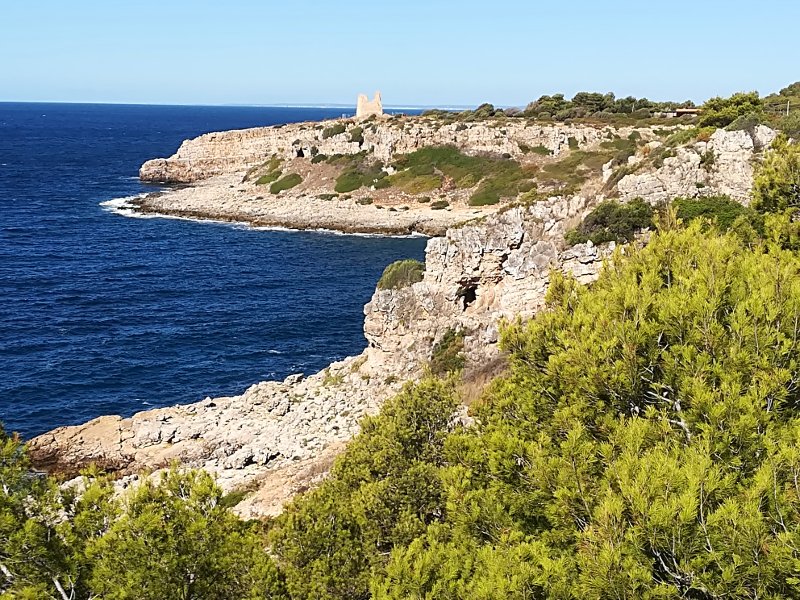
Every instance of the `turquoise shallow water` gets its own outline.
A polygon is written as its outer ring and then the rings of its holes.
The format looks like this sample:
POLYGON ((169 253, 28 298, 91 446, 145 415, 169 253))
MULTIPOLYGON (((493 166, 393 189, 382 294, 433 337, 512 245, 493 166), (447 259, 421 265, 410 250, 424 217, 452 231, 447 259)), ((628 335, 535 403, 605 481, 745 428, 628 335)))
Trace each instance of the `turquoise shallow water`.
POLYGON ((151 407, 196 401, 206 396, 233 394, 260 380, 319 370, 332 361, 363 350, 362 311, 384 266, 397 258, 422 258, 425 239, 360 237, 308 232, 258 231, 242 227, 169 219, 129 219, 103 209, 100 202, 149 191, 135 176, 142 161, 172 154, 183 139, 211 131, 341 116, 342 109, 14 104, 0 104, 0 422, 27 437, 61 425, 75 424, 103 414, 128 414, 151 407))

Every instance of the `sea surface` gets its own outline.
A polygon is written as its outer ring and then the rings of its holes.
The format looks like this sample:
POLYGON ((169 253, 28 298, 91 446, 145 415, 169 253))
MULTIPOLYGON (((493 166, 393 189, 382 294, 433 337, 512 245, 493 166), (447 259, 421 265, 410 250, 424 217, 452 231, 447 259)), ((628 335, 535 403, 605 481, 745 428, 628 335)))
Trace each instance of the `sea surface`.
POLYGON ((245 227, 163 218, 125 218, 100 203, 156 189, 138 181, 138 168, 145 159, 171 155, 183 139, 211 131, 338 117, 343 109, 35 104, 0 103, 0 422, 27 438, 58 426, 76 424, 104 414, 129 415, 148 408, 197 401, 207 396, 238 394, 255 382, 301 372, 310 374, 343 357, 359 353, 366 345, 362 332, 363 310, 385 265, 401 257, 423 258, 425 239, 349 236, 326 233, 253 230, 245 227))

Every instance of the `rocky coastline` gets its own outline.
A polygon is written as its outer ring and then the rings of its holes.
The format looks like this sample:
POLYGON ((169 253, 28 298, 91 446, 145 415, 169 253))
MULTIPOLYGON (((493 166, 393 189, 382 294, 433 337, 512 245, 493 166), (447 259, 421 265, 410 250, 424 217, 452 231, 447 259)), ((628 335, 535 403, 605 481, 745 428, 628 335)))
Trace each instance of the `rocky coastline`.
MULTIPOLYGON (((385 194, 379 201, 386 209, 355 202, 375 190, 363 190, 346 200, 318 198, 329 174, 310 177, 312 147, 330 154, 361 151, 361 145, 343 139, 322 138, 319 123, 213 134, 185 142, 173 158, 150 161, 142 167, 142 180, 188 185, 136 200, 136 211, 248 223, 254 226, 336 230, 357 233, 422 233, 432 236, 426 247, 426 269, 422 281, 398 289, 377 290, 364 310, 366 349, 315 374, 259 383, 237 396, 202 400, 198 403, 141 412, 129 418, 104 416, 79 426, 57 428, 30 441, 30 454, 37 467, 69 477, 92 463, 118 475, 122 487, 147 473, 166 468, 171 462, 212 471, 225 491, 240 491, 244 495, 236 510, 245 517, 277 515, 286 501, 324 476, 341 447, 357 432, 361 417, 375 412, 404 382, 421 376, 436 344, 451 330, 463 332, 466 385, 481 386, 483 370, 499 358, 498 332, 503 319, 529 318, 542 308, 552 268, 571 274, 584 284, 596 280, 604 261, 616 250, 614 244, 566 246, 563 235, 606 197, 641 197, 654 205, 679 188, 691 195, 725 193, 745 203, 752 183, 752 163, 776 134, 764 127, 752 133, 717 131, 710 139, 682 147, 657 165, 646 162, 659 142, 650 138, 629 160, 630 172, 608 189, 609 169, 589 179, 577 194, 547 196, 530 203, 509 203, 479 209, 468 206, 461 190, 444 190, 452 209, 410 208, 411 198, 385 194), (243 180, 250 167, 277 153, 295 169, 309 168, 306 188, 256 198, 257 185, 243 180)), ((479 123, 461 130, 449 124, 438 128, 412 120, 397 130, 395 123, 380 123, 364 137, 376 155, 392 155, 427 145, 471 140, 472 150, 500 149, 521 157, 527 144, 541 143, 555 156, 570 152, 570 145, 590 148, 608 135, 601 129, 583 126, 495 127, 479 123)))

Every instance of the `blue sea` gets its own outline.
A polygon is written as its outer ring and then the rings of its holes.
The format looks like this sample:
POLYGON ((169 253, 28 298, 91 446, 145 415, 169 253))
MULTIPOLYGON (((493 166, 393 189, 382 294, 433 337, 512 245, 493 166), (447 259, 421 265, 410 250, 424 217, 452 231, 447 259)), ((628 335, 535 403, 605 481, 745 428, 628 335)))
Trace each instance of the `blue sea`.
POLYGON ((364 348, 363 310, 385 265, 401 257, 423 258, 425 239, 348 236, 325 233, 252 230, 245 227, 162 218, 127 218, 104 209, 102 202, 154 190, 137 179, 138 168, 146 159, 171 155, 183 139, 212 131, 339 117, 343 109, 35 104, 0 103, 0 419, 7 430, 29 437, 58 426, 76 424, 104 414, 129 415, 148 408, 196 401, 208 396, 239 394, 250 384, 299 372, 311 373, 364 348))

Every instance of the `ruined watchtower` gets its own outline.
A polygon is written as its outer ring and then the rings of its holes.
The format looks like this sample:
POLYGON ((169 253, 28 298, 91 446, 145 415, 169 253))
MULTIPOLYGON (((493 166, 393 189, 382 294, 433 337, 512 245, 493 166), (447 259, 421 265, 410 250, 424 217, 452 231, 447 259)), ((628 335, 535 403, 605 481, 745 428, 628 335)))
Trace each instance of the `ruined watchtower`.
POLYGON ((359 94, 357 102, 356 118, 366 118, 374 115, 379 116, 383 115, 382 100, 380 91, 377 91, 373 100, 370 101, 365 94, 359 94))

